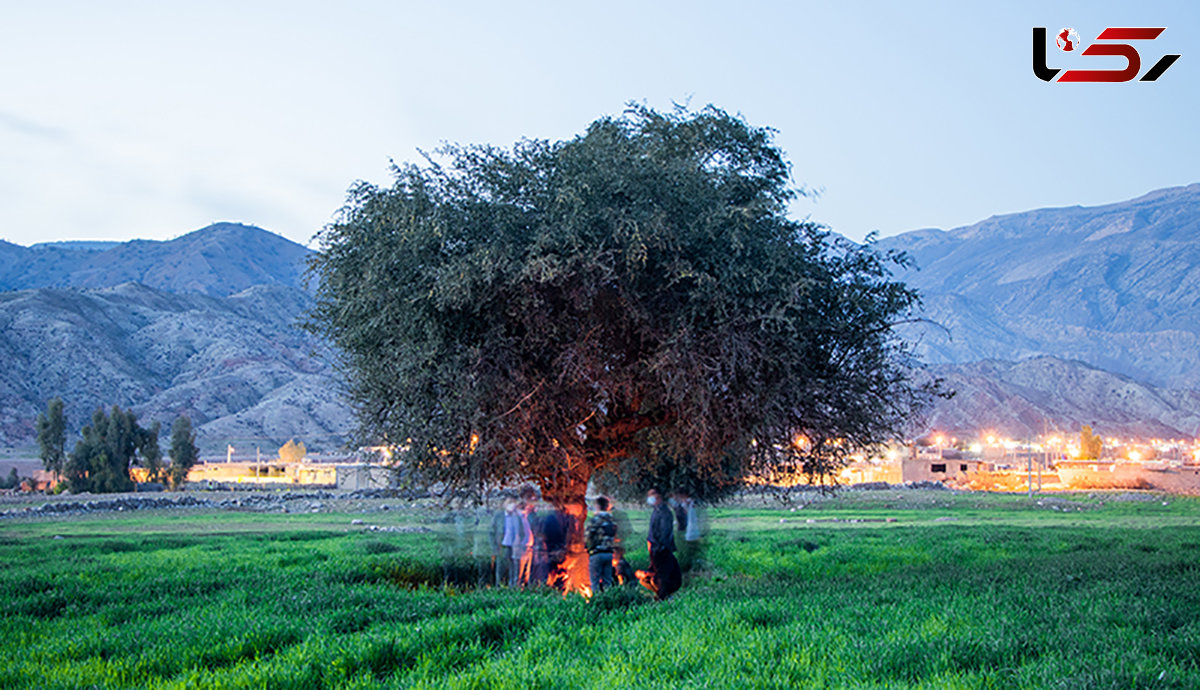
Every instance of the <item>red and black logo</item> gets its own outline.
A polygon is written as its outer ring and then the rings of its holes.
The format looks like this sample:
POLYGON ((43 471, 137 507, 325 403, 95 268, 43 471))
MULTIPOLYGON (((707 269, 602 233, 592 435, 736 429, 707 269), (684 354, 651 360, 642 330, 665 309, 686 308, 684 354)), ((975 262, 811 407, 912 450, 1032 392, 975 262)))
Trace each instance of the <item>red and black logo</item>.
MULTIPOLYGON (((1112 70, 1049 69, 1046 64, 1047 37, 1045 27, 1034 27, 1033 32, 1033 71, 1038 78, 1048 82, 1130 82, 1141 72, 1141 57, 1135 46, 1119 41, 1148 41, 1156 39, 1165 29, 1148 27, 1110 27, 1101 32, 1094 42, 1081 52, 1083 56, 1099 55, 1124 57, 1127 62, 1125 69, 1112 70)), ((1138 81, 1155 82, 1181 55, 1169 54, 1161 57, 1138 81)), ((1056 43, 1059 49, 1065 52, 1074 52, 1079 46, 1079 35, 1073 28, 1064 28, 1056 36, 1056 43)))

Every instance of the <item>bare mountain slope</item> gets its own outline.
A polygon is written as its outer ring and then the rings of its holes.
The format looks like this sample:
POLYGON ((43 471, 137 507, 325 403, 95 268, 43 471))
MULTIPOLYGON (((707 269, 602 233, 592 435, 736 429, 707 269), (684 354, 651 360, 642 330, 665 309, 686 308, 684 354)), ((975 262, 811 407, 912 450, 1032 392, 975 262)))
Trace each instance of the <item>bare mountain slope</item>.
POLYGON ((944 364, 933 367, 932 373, 943 378, 956 393, 953 399, 939 402, 923 422, 922 429, 936 429, 967 436, 987 431, 1015 438, 1034 438, 1046 432, 1077 433, 1083 424, 1089 424, 1106 434, 1144 437, 1185 438, 1200 434, 1200 391, 1160 388, 1078 362, 1049 357, 1037 357, 1017 363, 993 360, 966 364, 944 364))
POLYGON ((285 238, 253 226, 231 223, 217 223, 168 241, 135 240, 121 243, 69 242, 48 243, 25 247, 0 241, 0 289, 11 290, 57 287, 99 288, 134 282, 170 292, 228 296, 255 285, 272 284, 303 287, 304 260, 311 251, 285 238))
POLYGON ((1187 186, 1156 191, 1133 200, 1103 206, 1045 209, 1001 216, 950 231, 922 230, 880 240, 879 248, 907 250, 920 268, 900 275, 924 294, 928 316, 950 328, 949 334, 924 327, 908 332, 920 341, 919 353, 932 362, 962 363, 991 358, 1015 360, 1039 354, 1074 359, 1168 388, 1200 388, 1200 264, 1200 183, 1187 186))
POLYGON ((228 440, 257 441, 266 448, 296 436, 312 445, 336 446, 350 428, 350 411, 340 400, 326 364, 312 355, 320 344, 294 326, 310 299, 302 290, 281 285, 256 286, 226 297, 171 293, 132 283, 101 289, 42 289, 0 293, 0 407, 0 445, 25 444, 33 439, 33 420, 49 397, 63 396, 72 435, 98 405, 132 406, 142 419, 170 422, 179 414, 190 414, 207 449, 221 449, 228 440))

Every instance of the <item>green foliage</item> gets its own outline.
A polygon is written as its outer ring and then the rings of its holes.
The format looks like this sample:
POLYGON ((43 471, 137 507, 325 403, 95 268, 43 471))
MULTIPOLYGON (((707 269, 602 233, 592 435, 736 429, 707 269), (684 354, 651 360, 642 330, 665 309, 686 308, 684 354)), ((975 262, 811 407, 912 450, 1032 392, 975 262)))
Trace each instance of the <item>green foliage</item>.
POLYGON ((16 468, 12 466, 8 475, 2 480, 0 480, 0 489, 8 489, 17 488, 21 482, 16 468))
MULTIPOLYGON (((468 592, 389 579, 396 572, 438 575, 437 543, 431 534, 346 533, 347 515, 277 515, 222 512, 112 515, 0 524, 0 656, 0 687, 472 688, 617 687, 1190 688, 1200 685, 1200 565, 1200 502, 1189 498, 1128 502, 1069 495, 1047 506, 1017 497, 903 491, 816 499, 800 512, 744 508, 714 510, 708 570, 690 577, 675 599, 656 604, 639 588, 614 588, 590 601, 552 593, 483 588, 468 592)), ((406 515, 404 524, 425 524, 422 518, 406 515)))
POLYGON ((169 454, 171 461, 168 473, 168 477, 172 488, 178 489, 186 479, 188 473, 198 460, 198 450, 195 444, 195 437, 189 416, 183 415, 176 419, 172 426, 169 454))
POLYGON ((37 439, 40 451, 40 456, 46 469, 57 474, 62 473, 66 459, 65 449, 66 437, 66 425, 62 398, 57 397, 50 400, 44 413, 39 413, 36 421, 37 439))
POLYGON ((162 461, 162 454, 158 439, 161 429, 161 423, 156 421, 151 427, 142 430, 142 438, 139 445, 139 451, 142 465, 147 471, 148 481, 153 482, 161 481, 164 469, 162 461))
POLYGON ((129 468, 139 457, 143 460, 160 455, 157 446, 157 424, 149 429, 140 428, 133 412, 114 405, 109 415, 101 407, 93 412, 92 424, 82 427, 81 437, 70 454, 64 472, 68 487, 73 492, 86 491, 96 493, 130 491, 135 486, 129 474, 129 468))
POLYGON ((339 221, 325 228, 311 266, 320 283, 309 326, 339 346, 365 443, 405 446, 407 466, 435 479, 468 486, 489 480, 535 479, 549 497, 579 496, 592 473, 621 460, 660 451, 693 465, 701 477, 732 451, 746 456, 741 466, 756 473, 828 475, 840 466, 846 448, 866 446, 891 435, 930 391, 908 380, 908 353, 891 328, 918 303, 915 293, 890 278, 890 265, 904 259, 840 240, 815 224, 787 219, 791 170, 769 131, 715 108, 666 114, 632 105, 623 116, 602 118, 568 142, 523 141, 508 151, 486 146, 449 146, 427 165, 396 167, 393 187, 354 186, 339 221), (818 441, 802 453, 790 443, 800 433, 818 441))

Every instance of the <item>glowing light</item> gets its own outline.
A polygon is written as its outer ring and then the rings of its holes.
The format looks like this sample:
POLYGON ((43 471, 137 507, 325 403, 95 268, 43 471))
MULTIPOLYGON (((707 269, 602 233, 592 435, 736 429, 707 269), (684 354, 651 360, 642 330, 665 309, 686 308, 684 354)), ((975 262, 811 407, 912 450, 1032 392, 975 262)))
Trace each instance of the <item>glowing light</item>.
POLYGON ((988 435, 986 438, 986 443, 990 446, 996 445, 997 439, 994 435, 988 435))
POLYGON ((945 442, 945 437, 940 434, 933 436, 933 441, 936 446, 943 446, 945 442))
POLYGON ((983 446, 979 443, 972 443, 969 447, 970 452, 977 454, 982 452, 983 446))
POLYGON ((1128 453, 1128 459, 1133 462, 1137 462, 1141 461, 1142 457, 1142 453, 1136 450, 1130 450, 1128 453))

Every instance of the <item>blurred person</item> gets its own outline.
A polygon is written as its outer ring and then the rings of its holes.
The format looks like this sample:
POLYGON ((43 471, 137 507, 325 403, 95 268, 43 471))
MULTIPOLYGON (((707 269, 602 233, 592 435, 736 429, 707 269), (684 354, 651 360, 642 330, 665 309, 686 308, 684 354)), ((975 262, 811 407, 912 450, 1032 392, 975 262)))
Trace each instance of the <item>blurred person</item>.
POLYGON ((472 557, 476 587, 483 587, 491 583, 494 579, 495 557, 496 550, 493 530, 494 520, 490 511, 483 505, 478 505, 474 511, 472 531, 472 557))
POLYGON ((619 584, 632 584, 636 582, 635 570, 626 558, 628 545, 636 543, 636 535, 629 514, 610 499, 610 512, 617 527, 617 538, 613 558, 616 580, 619 584))
POLYGON ((471 553, 473 538, 474 516, 464 509, 460 508, 448 512, 440 519, 444 526, 439 530, 440 542, 440 551, 444 586, 462 586, 474 580, 473 575, 468 574, 473 568, 471 553))
POLYGON ((674 517, 670 508, 657 490, 651 489, 647 494, 647 504, 652 508, 648 538, 648 547, 651 564, 651 577, 656 598, 660 601, 665 600, 681 587, 682 576, 678 562, 673 553, 676 548, 673 525, 674 517))
POLYGON ((563 578, 557 577, 561 572, 566 559, 570 536, 573 530, 572 519, 565 505, 560 503, 541 521, 541 533, 546 565, 545 575, 541 580, 548 583, 552 578, 557 587, 561 584, 563 578))
POLYGON ((529 536, 525 521, 518 510, 518 501, 508 498, 493 523, 493 534, 496 541, 496 551, 494 565, 495 570, 494 575, 496 586, 506 585, 515 587, 520 584, 521 560, 528 544, 529 536))
POLYGON ((687 527, 687 512, 686 507, 682 504, 681 499, 683 492, 678 491, 670 497, 668 502, 674 515, 676 523, 676 533, 682 537, 687 527))
POLYGON ((686 490, 678 490, 676 494, 676 514, 680 527, 682 542, 678 558, 682 571, 687 572, 693 568, 699 559, 702 548, 702 520, 699 509, 695 500, 686 490))
POLYGON ((532 582, 536 582, 534 575, 536 568, 535 562, 538 558, 539 539, 538 535, 540 522, 536 513, 536 491, 531 485, 526 485, 521 490, 520 494, 521 500, 518 506, 517 513, 521 522, 521 539, 518 545, 520 549, 519 558, 514 551, 514 557, 517 561, 516 580, 514 585, 518 584, 523 587, 527 586, 532 582))
POLYGON ((618 542, 618 527, 610 511, 612 502, 605 496, 601 496, 596 499, 596 512, 588 521, 586 530, 585 545, 589 556, 588 565, 591 588, 593 593, 599 593, 614 583, 614 551, 618 542))

